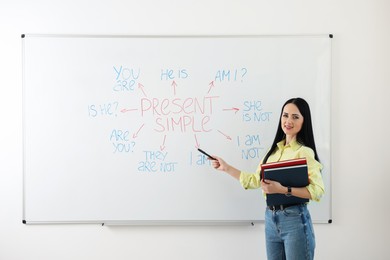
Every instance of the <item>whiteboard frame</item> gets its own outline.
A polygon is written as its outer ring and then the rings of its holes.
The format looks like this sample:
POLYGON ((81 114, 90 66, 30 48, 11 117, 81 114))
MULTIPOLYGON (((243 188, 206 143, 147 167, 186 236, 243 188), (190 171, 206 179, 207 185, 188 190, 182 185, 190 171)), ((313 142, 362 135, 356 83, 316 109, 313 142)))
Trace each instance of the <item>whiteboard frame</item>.
MULTIPOLYGON (((200 221, 172 220, 151 221, 127 220, 117 220, 113 221, 109 220, 105 221, 88 220, 78 221, 26 221, 26 210, 25 206, 26 202, 26 193, 25 189, 26 185, 26 173, 25 164, 26 152, 25 147, 26 131, 25 116, 26 112, 25 103, 26 98, 25 93, 25 51, 25 42, 22 40, 27 37, 46 37, 69 38, 267 38, 271 37, 275 38, 314 37, 325 37, 334 38, 333 34, 269 34, 259 35, 253 34, 231 35, 226 34, 218 35, 203 35, 201 34, 189 35, 124 35, 82 34, 21 34, 22 42, 22 104, 23 140, 23 212, 22 224, 90 224, 113 225, 188 225, 253 225, 256 223, 261 223, 265 220, 256 220, 250 221, 246 220, 228 221, 198 220, 200 221)), ((329 128, 330 141, 329 160, 329 172, 330 186, 326 188, 330 196, 329 220, 325 221, 312 221, 316 224, 332 223, 332 174, 333 170, 332 159, 332 113, 331 109, 332 105, 332 89, 333 81, 332 77, 333 61, 332 40, 330 46, 330 86, 329 93, 330 97, 329 104, 330 123, 329 128)))

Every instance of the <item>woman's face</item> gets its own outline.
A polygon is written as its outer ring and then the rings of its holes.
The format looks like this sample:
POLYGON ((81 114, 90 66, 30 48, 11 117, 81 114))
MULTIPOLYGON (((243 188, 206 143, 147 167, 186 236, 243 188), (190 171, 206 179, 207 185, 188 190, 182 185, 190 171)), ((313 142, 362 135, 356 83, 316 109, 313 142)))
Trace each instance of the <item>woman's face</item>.
POLYGON ((281 124, 282 129, 286 136, 290 136, 288 137, 293 138, 298 134, 302 127, 304 119, 300 112, 298 108, 295 104, 290 103, 286 105, 285 106, 282 113, 281 124))

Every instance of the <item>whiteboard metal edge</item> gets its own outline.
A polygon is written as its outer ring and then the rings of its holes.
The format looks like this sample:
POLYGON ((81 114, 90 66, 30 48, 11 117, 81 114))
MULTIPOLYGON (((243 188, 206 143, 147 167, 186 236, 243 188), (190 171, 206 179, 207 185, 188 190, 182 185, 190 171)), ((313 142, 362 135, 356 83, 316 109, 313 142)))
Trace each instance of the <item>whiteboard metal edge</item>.
POLYGON ((254 226, 256 222, 257 223, 264 223, 264 220, 244 220, 240 221, 234 220, 230 221, 222 220, 221 221, 215 220, 204 220, 200 221, 192 220, 194 221, 186 220, 125 220, 120 220, 98 221, 29 221, 23 220, 23 224, 28 225, 54 225, 77 224, 95 224, 111 226, 218 226, 239 225, 239 226, 243 225, 247 226, 250 225, 254 226))
POLYGON ((166 34, 168 35, 160 34, 147 34, 143 35, 137 34, 133 35, 117 34, 64 34, 23 34, 21 38, 32 37, 40 37, 77 38, 266 38, 271 37, 275 38, 292 37, 290 38, 299 37, 311 37, 315 38, 327 37, 332 38, 334 34, 329 34, 323 33, 325 34, 263 34, 265 35, 259 34, 223 34, 219 35, 213 34, 192 34, 194 35, 186 34, 166 34), (332 37, 329 36, 332 35, 332 37))
POLYGON ((60 225, 79 224, 97 224, 101 225, 105 224, 101 221, 63 221, 33 221, 23 220, 22 223, 26 225, 60 225))
POLYGON ((25 40, 25 36, 23 33, 21 38, 22 40, 22 157, 23 155, 22 162, 22 178, 23 176, 22 185, 22 220, 26 219, 26 190, 25 192, 26 183, 25 178, 26 180, 25 167, 26 156, 25 147, 26 139, 25 134, 26 136, 25 126, 26 128, 25 120, 26 116, 25 115, 25 109, 26 105, 25 104, 26 100, 25 95, 25 43, 24 38, 25 40))
POLYGON ((329 189, 329 198, 330 202, 329 209, 329 218, 327 223, 331 224, 333 220, 332 205, 332 193, 333 195, 332 188, 332 181, 333 165, 332 160, 333 162, 332 155, 332 139, 333 141, 332 134, 333 125, 332 122, 332 99, 333 93, 332 89, 333 83, 333 72, 332 74, 333 68, 333 42, 334 34, 330 34, 329 40, 330 42, 329 46, 330 50, 330 69, 329 74, 330 72, 329 78, 330 76, 329 96, 330 100, 329 101, 329 112, 330 116, 329 129, 328 128, 329 133, 329 137, 330 139, 329 144, 330 148, 329 155, 330 156, 329 161, 330 172, 329 177, 330 186, 329 189))
MULTIPOLYGON (((113 221, 108 221, 23 221, 23 224, 28 225, 73 225, 77 224, 79 225, 92 224, 106 226, 253 226, 257 224, 264 224, 264 220, 257 220, 251 221, 247 220, 239 221, 205 221, 207 220, 199 221, 179 221, 169 220, 165 221, 155 220, 147 221, 143 220, 137 221, 126 220, 120 221, 113 221)), ((330 220, 327 221, 323 220, 317 221, 313 219, 313 224, 328 224, 333 222, 330 220)))

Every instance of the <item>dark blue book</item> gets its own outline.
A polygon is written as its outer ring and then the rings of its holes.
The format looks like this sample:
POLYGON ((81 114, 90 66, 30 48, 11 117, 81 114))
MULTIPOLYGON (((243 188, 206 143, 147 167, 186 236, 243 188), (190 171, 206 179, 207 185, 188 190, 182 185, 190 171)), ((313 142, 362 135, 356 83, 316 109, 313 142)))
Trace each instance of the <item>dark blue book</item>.
MULTIPOLYGON (((301 158, 299 159, 289 160, 276 162, 272 163, 263 164, 261 167, 262 171, 262 179, 274 180, 280 183, 286 187, 305 187, 309 184, 307 163, 305 158, 301 158)), ((284 194, 267 194, 266 197, 267 206, 286 205, 305 203, 310 200, 292 196, 287 196, 284 194)))

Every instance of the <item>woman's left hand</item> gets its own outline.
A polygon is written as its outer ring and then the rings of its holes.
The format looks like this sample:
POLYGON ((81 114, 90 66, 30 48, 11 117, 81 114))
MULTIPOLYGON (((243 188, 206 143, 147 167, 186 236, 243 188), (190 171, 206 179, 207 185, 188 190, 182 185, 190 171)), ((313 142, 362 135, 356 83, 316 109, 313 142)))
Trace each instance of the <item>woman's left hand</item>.
POLYGON ((262 180, 261 183, 261 187, 265 194, 274 194, 279 193, 283 194, 287 192, 287 188, 283 186, 278 182, 270 180, 262 180))

